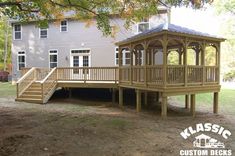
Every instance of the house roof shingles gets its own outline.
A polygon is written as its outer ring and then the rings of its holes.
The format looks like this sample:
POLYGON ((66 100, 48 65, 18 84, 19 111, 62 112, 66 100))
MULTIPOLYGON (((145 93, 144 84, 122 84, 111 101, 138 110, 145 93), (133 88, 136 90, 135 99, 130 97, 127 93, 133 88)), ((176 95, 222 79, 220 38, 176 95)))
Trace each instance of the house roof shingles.
POLYGON ((133 36, 122 41, 118 42, 117 41, 117 45, 134 41, 138 39, 146 36, 146 37, 153 34, 158 33, 165 31, 170 32, 182 34, 193 35, 193 36, 206 37, 221 40, 219 41, 224 41, 225 39, 220 37, 198 31, 184 27, 179 26, 177 25, 166 23, 164 24, 160 24, 160 25, 156 27, 141 33, 133 36))

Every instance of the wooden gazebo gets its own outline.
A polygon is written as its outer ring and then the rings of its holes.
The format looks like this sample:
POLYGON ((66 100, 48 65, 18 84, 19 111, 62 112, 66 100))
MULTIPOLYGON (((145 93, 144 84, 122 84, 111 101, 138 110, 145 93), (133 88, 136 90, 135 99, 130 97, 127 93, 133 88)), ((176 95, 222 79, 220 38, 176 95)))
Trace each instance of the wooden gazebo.
POLYGON ((220 43, 225 40, 214 36, 171 24, 162 24, 155 28, 142 33, 117 43, 119 47, 119 105, 123 106, 123 89, 128 88, 136 89, 137 112, 141 110, 141 93, 145 94, 144 98, 147 98, 149 92, 155 92, 160 95, 162 112, 161 113, 163 117, 167 116, 167 100, 168 96, 181 95, 185 95, 185 107, 188 108, 190 103, 191 112, 194 117, 195 113, 195 94, 210 92, 214 93, 214 98, 213 109, 214 113, 218 113, 218 93, 220 89, 220 43), (123 64, 124 55, 124 54, 129 53, 129 64, 123 64), (169 56, 172 52, 176 54, 174 56, 176 61, 172 64, 170 63, 169 56), (194 60, 189 63, 189 53, 193 54, 194 60), (212 55, 208 59, 206 56, 209 51, 212 55), (207 62, 209 59, 214 61, 207 62))

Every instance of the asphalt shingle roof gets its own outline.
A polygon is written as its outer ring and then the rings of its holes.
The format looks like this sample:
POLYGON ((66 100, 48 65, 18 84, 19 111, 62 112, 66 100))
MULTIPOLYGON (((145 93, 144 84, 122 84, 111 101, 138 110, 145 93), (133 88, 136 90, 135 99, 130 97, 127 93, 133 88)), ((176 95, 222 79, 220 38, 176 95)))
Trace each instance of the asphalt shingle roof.
POLYGON ((183 34, 187 34, 196 36, 207 37, 219 39, 224 40, 224 38, 223 38, 205 33, 191 29, 184 27, 182 27, 177 25, 166 23, 164 24, 160 24, 160 25, 156 27, 141 33, 133 36, 122 41, 118 42, 119 43, 127 42, 137 39, 141 37, 150 35, 156 33, 164 31, 179 33, 183 34))

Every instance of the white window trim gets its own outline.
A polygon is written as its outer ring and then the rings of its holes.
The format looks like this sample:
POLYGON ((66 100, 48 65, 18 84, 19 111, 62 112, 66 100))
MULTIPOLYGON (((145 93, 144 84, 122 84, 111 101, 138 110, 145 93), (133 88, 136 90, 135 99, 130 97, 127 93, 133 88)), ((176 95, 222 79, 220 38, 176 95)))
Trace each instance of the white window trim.
POLYGON ((58 66, 58 61, 59 63, 58 54, 58 50, 56 49, 51 49, 48 51, 49 55, 48 60, 49 64, 49 68, 51 68, 50 65, 51 61, 50 63, 50 56, 53 55, 57 55, 57 68, 58 66), (50 51, 56 51, 56 53, 50 53, 50 51))
POLYGON ((137 30, 136 34, 142 33, 143 32, 139 32, 139 25, 142 24, 148 24, 148 31, 150 28, 150 22, 149 21, 147 22, 139 22, 135 25, 137 25, 137 30))
POLYGON ((23 50, 20 51, 18 51, 17 54, 17 71, 20 71, 19 66, 19 56, 24 56, 25 58, 25 68, 27 64, 26 63, 26 52, 23 50), (19 52, 24 52, 24 54, 19 54, 19 52))
POLYGON ((116 58, 116 54, 119 53, 119 50, 117 51, 116 49, 118 48, 119 49, 119 47, 115 47, 114 59, 115 57, 114 62, 115 66, 119 66, 119 58, 116 58), (118 63, 115 62, 118 60, 118 63))
POLYGON ((89 56, 89 66, 87 67, 91 67, 91 59, 92 59, 91 55, 91 48, 79 48, 75 49, 70 49, 70 67, 73 67, 73 59, 72 61, 73 57, 74 56, 89 56), (73 50, 89 50, 90 52, 88 53, 72 53, 73 50))
POLYGON ((47 39, 48 37, 48 28, 39 28, 39 39, 47 39), (41 29, 46 29, 47 31, 47 37, 45 38, 41 38, 41 29))
MULTIPOLYGON (((13 30, 14 34, 13 37, 14 35, 14 40, 22 40, 22 25, 20 24, 16 24, 13 26, 13 30), (15 31, 16 33, 15 29, 15 25, 20 25, 21 31, 20 30, 21 38, 20 39, 16 39, 15 36, 15 31)), ((18 30, 17 32, 19 32, 18 30)))
MULTIPOLYGON (((68 32, 68 20, 62 20, 65 21, 66 21, 66 27, 67 27, 66 31, 62 31, 62 26, 60 22, 60 32, 68 32)), ((62 22, 63 21, 61 21, 61 22, 62 22)))
MULTIPOLYGON (((130 51, 126 51, 126 49, 124 53, 123 51, 122 57, 122 61, 123 59, 122 64, 124 66, 126 66, 130 64, 126 64, 126 55, 124 54, 129 53, 130 53, 130 51)), ((117 61, 116 54, 120 52, 116 50, 116 49, 120 47, 115 47, 115 62, 115 66, 118 66, 120 64, 116 64, 116 59, 117 61)), ((119 57, 118 59, 120 59, 119 57)), ((130 57, 130 59, 131 59, 131 58, 130 57)))

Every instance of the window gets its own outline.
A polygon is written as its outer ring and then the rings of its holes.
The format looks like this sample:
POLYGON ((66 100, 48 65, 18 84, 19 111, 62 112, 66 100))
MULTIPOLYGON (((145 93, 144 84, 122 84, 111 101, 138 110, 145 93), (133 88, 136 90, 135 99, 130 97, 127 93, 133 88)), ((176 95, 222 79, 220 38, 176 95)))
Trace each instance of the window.
POLYGON ((22 70, 21 69, 26 67, 26 61, 25 56, 26 58, 25 53, 24 51, 20 51, 19 53, 18 51, 18 70, 22 70))
POLYGON ((57 67, 58 63, 58 54, 57 50, 50 50, 49 53, 49 67, 52 68, 57 67))
POLYGON ((115 65, 118 65, 119 63, 119 48, 115 48, 115 65))
POLYGON ((148 21, 148 19, 144 19, 143 21, 138 23, 137 26, 137 33, 141 33, 145 31, 150 29, 149 19, 148 21))
POLYGON ((68 22, 66 21, 61 21, 61 25, 60 30, 62 32, 67 32, 68 31, 67 26, 68 28, 68 22))
POLYGON ((90 50, 72 50, 71 53, 74 54, 83 54, 90 53, 90 50))
POLYGON ((16 24, 15 26, 14 24, 14 39, 16 40, 20 40, 21 38, 21 25, 20 24, 16 24))
POLYGON ((40 28, 40 32, 39 30, 40 34, 40 38, 47 38, 48 36, 48 29, 46 28, 40 28))
MULTIPOLYGON (((130 65, 131 59, 130 51, 125 49, 122 51, 123 57, 123 65, 130 65)), ((115 65, 118 65, 119 63, 119 50, 118 49, 120 48, 115 48, 115 65)))

